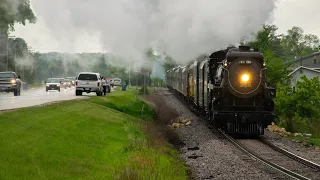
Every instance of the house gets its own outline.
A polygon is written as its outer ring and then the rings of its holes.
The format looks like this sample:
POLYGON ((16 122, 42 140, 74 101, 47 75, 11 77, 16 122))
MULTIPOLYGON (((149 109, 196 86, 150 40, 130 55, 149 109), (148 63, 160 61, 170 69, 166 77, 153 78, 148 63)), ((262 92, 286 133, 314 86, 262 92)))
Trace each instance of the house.
POLYGON ((306 68, 320 69, 320 52, 317 52, 310 54, 287 62, 284 64, 290 64, 290 66, 289 68, 293 70, 299 68, 301 66, 308 67, 306 68))
POLYGON ((293 87, 297 87, 296 86, 297 81, 301 80, 301 78, 304 74, 308 79, 310 79, 314 77, 318 77, 319 79, 320 74, 320 70, 317 70, 313 68, 303 67, 305 66, 301 66, 297 68, 288 75, 289 76, 291 77, 291 84, 293 87))
POLYGON ((320 77, 320 52, 316 52, 311 54, 286 62, 285 64, 290 64, 289 69, 294 70, 287 76, 291 77, 291 84, 293 87, 297 87, 296 86, 297 81, 301 80, 301 76, 305 75, 308 79, 310 79, 314 77, 320 77))

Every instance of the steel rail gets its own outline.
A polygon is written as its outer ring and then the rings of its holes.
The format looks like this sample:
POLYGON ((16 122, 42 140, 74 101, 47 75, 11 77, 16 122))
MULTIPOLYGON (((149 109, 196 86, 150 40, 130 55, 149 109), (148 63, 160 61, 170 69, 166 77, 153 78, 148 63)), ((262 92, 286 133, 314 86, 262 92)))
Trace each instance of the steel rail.
POLYGON ((217 129, 220 133, 234 145, 247 154, 261 162, 266 165, 282 173, 295 179, 304 180, 308 180, 310 179, 294 172, 284 168, 265 159, 256 154, 234 139, 228 135, 224 133, 221 129, 217 129))
POLYGON ((285 155, 290 158, 299 162, 311 168, 318 170, 320 170, 320 165, 303 158, 299 156, 292 153, 291 152, 279 147, 265 139, 266 138, 261 138, 260 141, 277 151, 280 152, 280 153, 285 155))

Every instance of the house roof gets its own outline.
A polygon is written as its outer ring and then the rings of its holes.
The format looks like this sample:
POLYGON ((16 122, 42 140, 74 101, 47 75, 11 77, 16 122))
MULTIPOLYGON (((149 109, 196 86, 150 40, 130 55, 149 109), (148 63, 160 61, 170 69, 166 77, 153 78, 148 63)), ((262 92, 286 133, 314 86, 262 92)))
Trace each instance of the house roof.
POLYGON ((289 76, 290 76, 296 72, 301 69, 303 69, 315 72, 320 74, 320 70, 317 70, 313 68, 309 68, 304 66, 301 66, 297 68, 288 75, 289 76))
POLYGON ((320 55, 320 52, 314 52, 316 53, 312 53, 308 55, 298 58, 285 62, 285 64, 297 62, 301 60, 302 60, 315 56, 320 55))
MULTIPOLYGON (((320 69, 320 63, 313 64, 315 63, 311 62, 307 64, 303 64, 303 66, 308 68, 315 69, 320 69)), ((294 65, 296 66, 289 66, 289 69, 293 69, 298 68, 298 64, 294 65)))

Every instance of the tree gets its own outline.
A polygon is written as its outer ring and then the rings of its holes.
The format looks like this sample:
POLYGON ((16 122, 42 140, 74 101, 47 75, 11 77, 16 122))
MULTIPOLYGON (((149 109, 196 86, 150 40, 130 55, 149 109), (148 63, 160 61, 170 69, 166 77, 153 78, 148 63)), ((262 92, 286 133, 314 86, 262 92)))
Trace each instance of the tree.
POLYGON ((94 66, 94 71, 100 73, 102 75, 106 75, 107 73, 107 65, 105 60, 105 56, 103 55, 101 55, 99 59, 94 66))
POLYGON ((255 37, 254 41, 247 43, 251 46, 259 49, 259 51, 263 53, 265 57, 265 61, 267 65, 267 77, 268 81, 271 85, 275 87, 278 83, 282 83, 283 85, 287 85, 289 81, 288 75, 290 71, 286 68, 289 68, 284 64, 284 60, 287 55, 282 46, 281 41, 281 36, 276 34, 276 32, 278 28, 274 25, 270 25, 264 24, 261 30, 254 34, 256 36, 255 37))
POLYGON ((282 118, 279 123, 291 132, 303 132, 314 129, 318 132, 319 124, 319 120, 320 112, 319 114, 320 100, 320 82, 318 77, 315 77, 308 80, 306 76, 302 76, 300 81, 297 82, 295 90, 289 89, 282 87, 278 88, 277 93, 277 97, 275 100, 275 106, 276 114, 282 118))
POLYGON ((80 73, 80 69, 82 69, 82 68, 78 61, 76 60, 74 60, 70 62, 67 62, 67 67, 66 65, 67 69, 67 76, 73 76, 71 77, 78 75, 76 74, 80 73))
POLYGON ((166 56, 165 58, 165 62, 164 62, 163 66, 165 70, 165 72, 166 72, 171 69, 177 66, 177 64, 170 56, 166 56))
POLYGON ((274 52, 274 56, 277 57, 282 57, 283 55, 283 51, 281 45, 281 36, 276 34, 276 32, 278 29, 275 25, 271 25, 265 24, 264 26, 263 24, 262 30, 258 31, 255 35, 255 40, 251 42, 247 43, 251 46, 259 49, 260 52, 264 53, 270 50, 274 52))
POLYGON ((35 23, 36 22, 36 18, 31 8, 30 7, 30 0, 1 0, 0 11, 0 28, 3 35, 8 33, 10 31, 14 31, 14 24, 16 23, 20 23, 24 25, 25 25, 27 20, 31 23, 35 23))
POLYGON ((288 85, 289 81, 288 73, 289 75, 290 71, 287 69, 289 65, 285 65, 283 60, 280 58, 275 57, 274 52, 270 50, 268 50, 264 53, 265 59, 265 61, 267 65, 267 79, 270 84, 275 87, 278 83, 281 83, 283 85, 288 85))
POLYGON ((312 34, 303 34, 304 32, 302 28, 295 26, 293 28, 287 31, 288 34, 283 36, 283 43, 295 56, 300 57, 301 57, 304 50, 309 47, 316 49, 319 47, 319 40, 317 36, 312 34))

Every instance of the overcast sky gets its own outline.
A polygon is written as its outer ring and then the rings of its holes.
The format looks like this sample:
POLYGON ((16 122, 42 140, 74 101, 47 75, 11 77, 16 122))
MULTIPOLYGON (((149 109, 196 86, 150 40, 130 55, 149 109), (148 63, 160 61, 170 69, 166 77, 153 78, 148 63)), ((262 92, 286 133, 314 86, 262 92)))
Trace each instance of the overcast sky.
MULTIPOLYGON (((64 45, 72 42, 73 51, 81 52, 85 51, 90 52, 104 51, 100 44, 99 33, 88 34, 87 31, 83 31, 81 38, 77 37, 62 37, 58 39, 59 37, 53 35, 49 29, 53 26, 58 26, 56 23, 61 21, 63 28, 67 28, 71 33, 77 30, 68 26, 68 24, 63 24, 66 16, 61 12, 53 11, 50 13, 57 14, 50 17, 52 22, 45 22, 49 19, 43 16, 44 12, 51 8, 58 7, 59 3, 55 6, 55 1, 49 1, 45 4, 44 0, 31 0, 32 6, 35 13, 38 18, 38 22, 35 24, 27 24, 26 26, 18 25, 14 26, 16 30, 14 34, 15 36, 24 38, 31 47, 36 51, 44 52, 51 51, 70 51, 70 49, 66 49, 64 45), (43 9, 43 8, 47 3, 48 9, 43 9)), ((303 28, 306 33, 310 33, 318 35, 320 38, 320 13, 319 9, 320 5, 320 0, 279 0, 276 4, 276 8, 270 21, 279 27, 278 33, 284 33, 293 26, 299 26, 303 28)))

